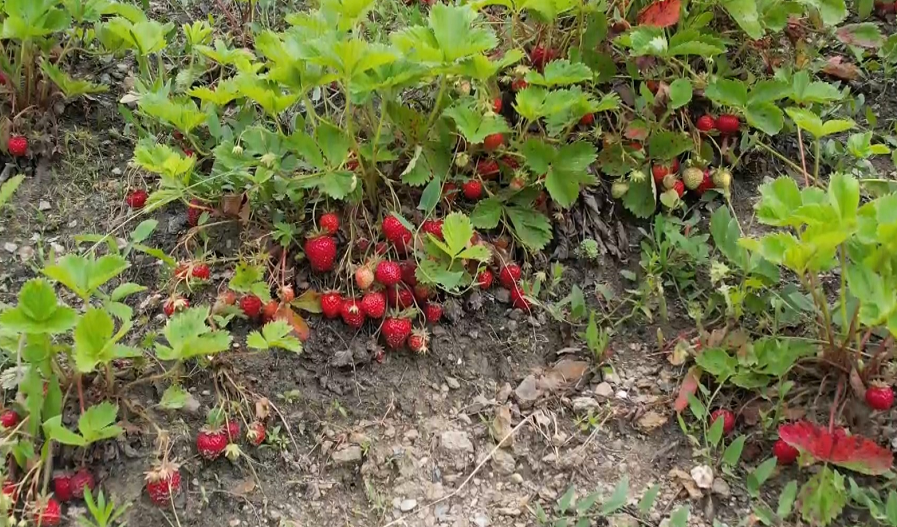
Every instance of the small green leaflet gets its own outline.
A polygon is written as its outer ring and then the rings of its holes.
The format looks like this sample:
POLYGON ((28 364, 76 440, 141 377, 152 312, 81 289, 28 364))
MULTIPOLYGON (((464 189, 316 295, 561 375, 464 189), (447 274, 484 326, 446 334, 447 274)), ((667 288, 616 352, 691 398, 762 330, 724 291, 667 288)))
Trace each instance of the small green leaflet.
POLYGON ((252 349, 265 350, 273 348, 280 348, 297 353, 301 353, 302 349, 302 345, 298 338, 291 336, 292 328, 288 322, 283 320, 275 320, 264 325, 261 331, 253 331, 247 338, 247 346, 252 349))
POLYGON ((162 408, 170 410, 182 409, 186 404, 189 396, 188 392, 178 385, 170 385, 165 391, 162 396, 158 405, 162 408))
POLYGON ((4 310, 0 315, 0 323, 5 329, 30 334, 56 334, 65 332, 77 324, 78 316, 74 309, 59 305, 55 291, 52 286, 47 280, 36 278, 26 282, 19 291, 17 307, 4 310))
POLYGON ((227 331, 214 331, 205 323, 209 315, 210 308, 206 306, 190 308, 173 316, 168 322, 163 332, 168 344, 167 346, 159 342, 155 343, 157 357, 161 360, 186 360, 198 356, 212 355, 227 350, 230 345, 232 337, 227 331))
POLYGON ((443 115, 450 117, 455 123, 458 130, 468 142, 476 144, 482 143, 487 136, 497 133, 508 133, 510 129, 504 119, 497 115, 487 115, 476 109, 476 102, 471 96, 459 100, 450 107, 443 111, 443 115))
POLYGON ((531 71, 527 74, 525 78, 528 83, 540 86, 552 87, 563 86, 574 84, 592 79, 592 72, 584 63, 572 63, 566 59, 550 61, 545 67, 542 73, 531 71))

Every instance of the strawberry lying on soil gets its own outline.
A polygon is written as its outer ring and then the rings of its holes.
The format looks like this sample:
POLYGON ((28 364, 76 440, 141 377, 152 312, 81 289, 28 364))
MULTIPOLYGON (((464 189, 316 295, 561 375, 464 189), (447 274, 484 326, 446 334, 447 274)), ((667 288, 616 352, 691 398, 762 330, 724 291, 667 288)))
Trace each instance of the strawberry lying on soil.
POLYGON ((365 314, 359 302, 354 299, 348 299, 343 302, 341 310, 341 315, 344 322, 351 327, 355 329, 361 328, 365 320, 365 314))
POLYGON ((141 189, 136 189, 129 192, 126 197, 125 201, 128 206, 133 209, 142 209, 145 205, 148 198, 148 194, 145 190, 141 189))
POLYGON ((244 315, 251 319, 254 319, 258 317, 263 307, 261 299, 254 295, 250 294, 242 297, 239 302, 239 308, 243 311, 244 315))
POLYGON ((48 497, 35 502, 33 517, 34 525, 37 525, 49 527, 56 526, 61 524, 61 516, 60 503, 52 497, 48 497))
POLYGON ((379 291, 372 291, 367 293, 362 297, 361 304, 362 311, 369 317, 373 319, 381 319, 385 313, 387 305, 387 299, 383 292, 379 291))
POLYGON ((891 387, 882 383, 875 382, 866 390, 865 399, 867 405, 874 410, 881 411, 887 411, 893 406, 894 400, 894 393, 891 387))
POLYGON ((493 283, 494 277, 493 273, 490 269, 486 268, 481 271, 477 276, 476 280, 476 284, 482 289, 489 289, 493 283))
POLYGON ((207 460, 213 460, 221 456, 228 444, 228 439, 224 430, 219 427, 213 426, 203 428, 198 433, 196 439, 197 450, 200 456, 207 460))
POLYGON ((402 347, 412 332, 412 324, 411 319, 401 315, 397 315, 384 320, 381 330, 386 341, 387 347, 394 349, 402 347))
POLYGON ((181 481, 178 465, 167 461, 164 461, 146 473, 146 488, 148 496, 153 503, 160 506, 167 506, 171 504, 171 499, 179 493, 181 481))
POLYGON ((53 475, 52 484, 54 496, 61 502, 65 503, 71 501, 73 498, 72 485, 72 478, 70 474, 62 473, 53 475))
POLYGON ((261 445, 264 441, 266 437, 266 428, 261 422, 255 421, 249 425, 246 435, 246 438, 249 443, 255 446, 261 445))
POLYGON ((780 439, 775 442, 772 451, 773 455, 777 458, 777 464, 782 466, 791 464, 795 462, 799 456, 799 451, 781 439, 780 439))
POLYGON ((83 499, 85 493, 85 489, 89 488, 93 492, 96 488, 96 482, 92 473, 87 468, 81 468, 76 473, 71 476, 70 481, 71 491, 73 499, 83 499))
POLYGON ((501 285, 507 289, 513 289, 515 284, 519 281, 522 275, 522 271, 519 265, 515 263, 509 263, 501 268, 499 276, 499 281, 501 285))
POLYGON ((412 332, 407 341, 409 349, 415 353, 424 354, 428 352, 429 336, 426 330, 421 330, 419 329, 412 332))
POLYGON ((423 307, 423 311, 427 322, 433 324, 440 322, 443 314, 443 310, 442 306, 436 303, 429 302, 431 303, 426 303, 423 307))
POLYGON ((513 287, 510 288, 510 296, 512 303, 513 307, 527 311, 529 311, 531 306, 529 300, 526 298, 522 288, 517 284, 512 284, 513 287))

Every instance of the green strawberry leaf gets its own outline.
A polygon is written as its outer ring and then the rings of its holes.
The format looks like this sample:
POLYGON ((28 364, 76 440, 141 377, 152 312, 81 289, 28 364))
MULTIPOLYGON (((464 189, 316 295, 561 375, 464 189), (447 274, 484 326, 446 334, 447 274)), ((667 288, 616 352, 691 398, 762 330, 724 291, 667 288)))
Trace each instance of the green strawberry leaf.
POLYGON ((471 96, 459 100, 452 106, 443 111, 443 115, 451 118, 459 131, 469 143, 477 144, 482 143, 487 136, 492 134, 510 132, 510 128, 502 117, 497 115, 485 115, 475 107, 475 101, 471 96))

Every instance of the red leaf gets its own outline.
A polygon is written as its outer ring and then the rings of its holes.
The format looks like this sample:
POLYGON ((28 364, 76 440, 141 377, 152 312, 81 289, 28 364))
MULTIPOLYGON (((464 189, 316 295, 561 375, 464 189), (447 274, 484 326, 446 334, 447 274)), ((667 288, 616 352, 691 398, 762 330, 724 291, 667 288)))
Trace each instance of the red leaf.
POLYGON ((844 429, 838 428, 830 433, 827 428, 821 427, 807 421, 800 421, 792 424, 787 424, 779 426, 779 437, 790 445, 820 461, 829 463, 869 475, 881 475, 890 470, 893 463, 893 457, 890 451, 878 445, 871 440, 859 435, 848 435, 844 429))
POLYGON ((674 408, 677 413, 680 413, 688 407, 688 396, 696 394, 702 370, 698 366, 693 366, 687 373, 683 380, 677 397, 674 403, 674 408))
POLYGON ((674 25, 679 22, 681 4, 681 0, 659 0, 645 8, 637 14, 637 21, 639 25, 644 25, 665 28, 674 25))
POLYGON ((310 330, 304 318, 294 312, 289 304, 281 303, 274 315, 274 320, 283 320, 287 322, 291 325, 296 336, 300 341, 304 342, 309 338, 310 330))
POLYGON ((822 70, 825 73, 844 80, 854 80, 859 76, 860 72, 859 68, 855 65, 848 62, 843 62, 843 57, 839 56, 833 56, 828 59, 822 70))

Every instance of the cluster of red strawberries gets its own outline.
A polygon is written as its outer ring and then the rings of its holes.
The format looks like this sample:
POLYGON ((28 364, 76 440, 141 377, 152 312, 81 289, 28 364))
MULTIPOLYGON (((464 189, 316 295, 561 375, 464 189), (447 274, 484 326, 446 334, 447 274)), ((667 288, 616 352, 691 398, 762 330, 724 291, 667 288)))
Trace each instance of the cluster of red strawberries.
MULTIPOLYGON (((199 455, 206 460, 214 460, 224 454, 229 445, 236 445, 240 437, 240 425, 238 421, 226 418, 225 414, 219 409, 213 409, 208 415, 206 424, 199 432, 196 437, 196 444, 199 455)), ((254 446, 262 445, 266 437, 266 429, 263 423, 259 421, 255 421, 249 424, 245 436, 247 441, 254 446)))
POLYGON ((721 114, 716 118, 706 113, 697 119, 696 124, 697 129, 706 133, 716 129, 721 135, 734 135, 739 131, 740 125, 740 120, 738 116, 731 114, 721 114))

